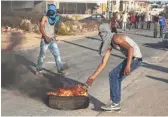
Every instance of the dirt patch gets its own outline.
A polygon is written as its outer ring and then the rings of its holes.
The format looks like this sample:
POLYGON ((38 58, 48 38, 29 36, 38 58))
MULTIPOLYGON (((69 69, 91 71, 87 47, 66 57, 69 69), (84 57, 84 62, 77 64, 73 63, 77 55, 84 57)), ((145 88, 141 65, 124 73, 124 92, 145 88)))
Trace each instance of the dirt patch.
MULTIPOLYGON (((16 32, 14 33, 6 33, 1 35, 1 51, 11 51, 19 49, 24 49, 34 47, 40 46, 41 36, 40 34, 32 33, 20 33, 16 32)), ((97 34, 97 31, 92 32, 82 33, 80 35, 70 36, 56 36, 56 39, 58 42, 64 40, 74 40, 84 38, 87 36, 93 36, 97 34)))

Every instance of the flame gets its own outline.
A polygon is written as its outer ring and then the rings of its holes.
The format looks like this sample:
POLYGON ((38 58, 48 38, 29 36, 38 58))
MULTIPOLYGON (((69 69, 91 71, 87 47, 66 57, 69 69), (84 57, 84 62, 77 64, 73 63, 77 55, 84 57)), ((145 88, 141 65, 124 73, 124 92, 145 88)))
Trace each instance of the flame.
POLYGON ((58 91, 54 92, 50 92, 46 93, 49 95, 60 96, 88 96, 87 89, 87 87, 85 86, 80 85, 76 85, 76 86, 69 88, 59 88, 58 91))

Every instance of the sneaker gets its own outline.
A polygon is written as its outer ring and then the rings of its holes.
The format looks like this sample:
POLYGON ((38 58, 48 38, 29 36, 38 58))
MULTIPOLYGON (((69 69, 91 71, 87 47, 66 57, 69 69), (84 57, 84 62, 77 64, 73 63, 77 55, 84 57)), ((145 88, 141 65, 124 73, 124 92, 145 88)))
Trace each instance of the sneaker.
POLYGON ((35 71, 35 75, 42 75, 43 71, 42 68, 41 70, 37 70, 35 71))
POLYGON ((68 75, 68 73, 64 71, 59 71, 58 73, 59 75, 64 76, 68 75))
POLYGON ((108 111, 117 111, 121 110, 120 105, 120 103, 117 104, 113 102, 111 103, 101 107, 101 109, 108 111))

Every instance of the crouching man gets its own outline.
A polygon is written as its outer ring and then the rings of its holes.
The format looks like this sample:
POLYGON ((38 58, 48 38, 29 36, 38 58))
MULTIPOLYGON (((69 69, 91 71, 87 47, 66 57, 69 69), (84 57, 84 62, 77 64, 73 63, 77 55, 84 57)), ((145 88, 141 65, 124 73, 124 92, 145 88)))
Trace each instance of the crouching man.
POLYGON ((99 54, 103 56, 102 62, 99 65, 95 72, 87 79, 86 84, 91 86, 91 85, 95 79, 102 71, 105 67, 107 63, 110 56, 111 52, 113 48, 120 50, 125 56, 126 57, 124 61, 123 61, 114 69, 109 73, 110 91, 110 104, 108 104, 104 106, 101 107, 102 109, 107 111, 111 111, 116 110, 114 111, 120 110, 121 91, 121 83, 123 79, 131 73, 131 71, 135 70, 136 69, 141 65, 142 61, 142 55, 140 51, 139 47, 132 39, 128 37, 123 34, 112 34, 110 28, 108 24, 104 23, 105 24, 101 24, 99 28, 99 36, 101 37, 102 41, 99 51, 101 53, 99 54))

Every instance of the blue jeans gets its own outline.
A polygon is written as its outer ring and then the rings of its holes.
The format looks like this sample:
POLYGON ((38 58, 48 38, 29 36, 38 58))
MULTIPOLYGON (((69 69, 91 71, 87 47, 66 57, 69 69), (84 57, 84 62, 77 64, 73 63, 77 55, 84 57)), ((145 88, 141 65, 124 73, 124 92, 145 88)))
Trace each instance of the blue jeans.
POLYGON ((47 45, 45 42, 43 37, 41 38, 40 49, 40 53, 38 58, 36 70, 41 70, 42 69, 43 61, 44 63, 45 54, 48 48, 49 48, 49 49, 53 56, 54 56, 57 68, 58 73, 59 72, 62 71, 62 66, 60 54, 57 44, 55 43, 53 38, 51 38, 51 40, 47 45))
POLYGON ((160 25, 160 37, 163 37, 163 33, 164 25, 160 25))
MULTIPOLYGON (((115 103, 120 103, 121 97, 121 83, 122 81, 126 76, 123 75, 124 69, 126 65, 127 61, 127 59, 126 59, 121 63, 113 70, 109 73, 110 90, 110 96, 111 100, 115 103)), ((131 67, 131 71, 135 70, 137 68, 141 65, 142 62, 137 60, 132 60, 131 67)))

